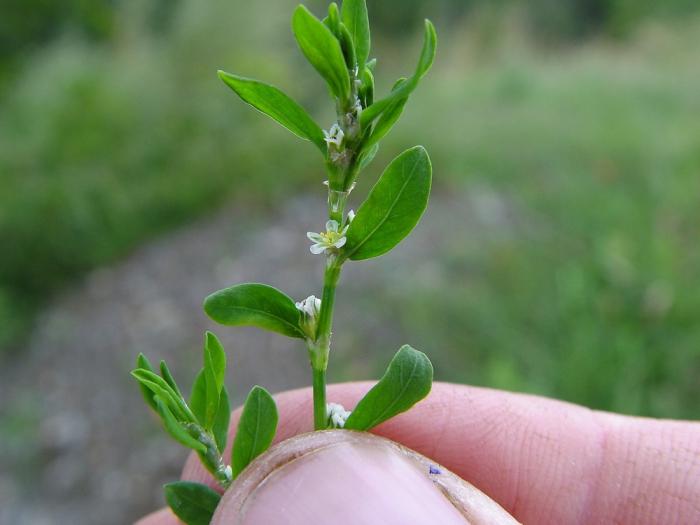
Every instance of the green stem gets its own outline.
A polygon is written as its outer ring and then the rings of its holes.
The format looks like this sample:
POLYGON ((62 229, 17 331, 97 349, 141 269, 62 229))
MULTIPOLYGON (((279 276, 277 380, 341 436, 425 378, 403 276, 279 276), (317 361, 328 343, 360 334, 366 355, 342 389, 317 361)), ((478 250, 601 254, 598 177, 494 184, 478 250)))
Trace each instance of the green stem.
POLYGON ((326 391, 325 387, 326 383, 326 370, 313 368, 313 390, 314 412, 314 426, 315 430, 322 430, 327 427, 326 404, 326 391))
POLYGON ((327 421, 326 414, 326 371, 329 357, 333 314, 336 287, 340 276, 340 268, 334 255, 328 256, 324 278, 324 285, 315 343, 309 347, 313 376, 314 420, 316 430, 325 429, 327 421))

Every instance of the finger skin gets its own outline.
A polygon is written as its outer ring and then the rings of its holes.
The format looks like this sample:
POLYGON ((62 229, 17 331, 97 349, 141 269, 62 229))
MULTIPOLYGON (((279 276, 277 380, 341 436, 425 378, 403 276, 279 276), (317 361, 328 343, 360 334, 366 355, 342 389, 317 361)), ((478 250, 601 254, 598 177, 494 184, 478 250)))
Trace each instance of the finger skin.
MULTIPOLYGON (((524 524, 644 524, 659 523, 700 524, 700 423, 628 417, 594 411, 575 405, 535 396, 441 383, 435 383, 429 397, 404 414, 396 417, 373 430, 441 463, 490 496, 524 524)), ((281 416, 275 442, 312 429, 310 388, 281 393, 276 398, 281 416)), ((372 383, 350 383, 329 386, 328 400, 353 407, 372 383)), ((182 478, 214 484, 195 456, 189 456, 182 478)), ((177 521, 146 521, 141 525, 171 525, 177 521)), ((240 412, 239 408, 232 416, 232 430, 236 426, 240 412)))

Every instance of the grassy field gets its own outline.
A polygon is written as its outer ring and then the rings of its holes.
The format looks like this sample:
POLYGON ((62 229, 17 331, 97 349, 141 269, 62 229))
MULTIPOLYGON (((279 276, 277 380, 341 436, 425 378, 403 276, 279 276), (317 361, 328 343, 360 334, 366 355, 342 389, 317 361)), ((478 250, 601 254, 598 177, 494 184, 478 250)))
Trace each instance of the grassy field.
MULTIPOLYGON (((596 407, 643 414, 697 418, 700 368, 700 102, 700 26, 690 22, 679 28, 647 27, 623 43, 594 42, 571 50, 534 51, 517 30, 494 42, 469 25, 442 34, 439 61, 392 137, 382 148, 373 171, 419 137, 433 155, 437 193, 455 189, 476 197, 475 223, 446 222, 442 233, 449 241, 435 262, 435 278, 421 280, 405 293, 399 282, 389 300, 399 323, 417 335, 416 345, 440 350, 435 359, 451 379, 549 394, 596 407)), ((221 67, 276 82, 312 109, 323 92, 292 45, 286 13, 260 18, 220 2, 208 10, 193 6, 178 13, 166 40, 139 31, 139 13, 124 12, 114 45, 93 47, 66 38, 28 62, 0 100, 0 246, 0 343, 19 348, 34 313, 57 289, 94 267, 115 260, 145 240, 203 214, 229 199, 259 202, 261 210, 273 209, 282 197, 322 178, 314 151, 239 103, 215 78, 214 71, 221 67)), ((397 74, 408 71, 418 41, 410 38, 400 50, 379 43, 379 60, 397 74)), ((331 115, 313 111, 325 126, 331 115)), ((392 79, 380 76, 385 89, 392 79)))

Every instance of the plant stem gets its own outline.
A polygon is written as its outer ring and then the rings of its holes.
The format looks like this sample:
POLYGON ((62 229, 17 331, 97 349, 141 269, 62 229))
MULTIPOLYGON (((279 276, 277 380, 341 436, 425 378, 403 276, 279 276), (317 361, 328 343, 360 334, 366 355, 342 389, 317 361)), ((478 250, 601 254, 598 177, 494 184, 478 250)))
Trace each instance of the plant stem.
POLYGON ((315 343, 309 347, 313 376, 314 422, 316 430, 325 429, 327 421, 326 414, 326 371, 329 357, 333 314, 336 287, 340 276, 340 268, 334 255, 328 256, 324 277, 324 285, 315 343))
POLYGON ((325 429, 327 425, 326 404, 326 391, 325 387, 326 383, 326 370, 313 368, 313 386, 314 418, 314 426, 315 430, 321 430, 325 429))

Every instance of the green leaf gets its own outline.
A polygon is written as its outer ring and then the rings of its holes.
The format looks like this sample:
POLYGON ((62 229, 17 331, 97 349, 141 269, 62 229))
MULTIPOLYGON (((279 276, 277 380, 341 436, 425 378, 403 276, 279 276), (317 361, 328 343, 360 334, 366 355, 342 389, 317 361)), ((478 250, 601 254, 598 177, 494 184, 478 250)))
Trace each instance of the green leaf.
POLYGON ((361 78, 361 85, 359 91, 359 95, 363 103, 363 107, 368 107, 373 103, 375 83, 374 82, 374 76, 369 68, 365 67, 362 71, 361 78))
POLYGON ((361 400, 346 421, 344 428, 364 431, 368 430, 398 414, 407 410, 420 400, 427 396, 431 389, 433 374, 433 368, 431 362, 425 354, 405 344, 395 355, 382 378, 361 400))
POLYGON ((206 418, 207 383, 205 370, 203 367, 198 373, 195 378, 190 395, 189 402, 189 406, 199 424, 203 427, 205 426, 206 418))
POLYGON ((359 156, 358 161, 358 170, 362 170, 366 168, 371 162, 374 158, 379 148, 379 144, 375 144, 369 148, 364 148, 359 156))
POLYGON ((389 96, 376 102, 364 110, 360 116, 360 124, 364 129, 372 122, 394 102, 399 99, 407 97, 417 86, 421 78, 425 75, 432 65, 435 56, 437 41, 435 29, 433 25, 429 20, 425 20, 425 30, 423 46, 414 75, 405 82, 403 82, 399 88, 392 91, 389 96))
POLYGON ((300 138, 313 142, 325 156, 326 146, 322 130, 319 126, 300 105, 276 87, 259 81, 227 73, 220 70, 218 75, 241 99, 261 112, 272 118, 300 138))
POLYGON ((349 97, 350 87, 350 80, 340 43, 328 27, 327 27, 312 14, 303 5, 299 5, 295 10, 292 21, 292 28, 300 48, 307 59, 311 64, 326 81, 335 96, 344 100, 349 97))
POLYGON ((180 398, 182 395, 177 384, 168 367, 165 361, 161 359, 160 363, 160 367, 161 375, 167 383, 180 398))
POLYGON ((357 62, 360 71, 363 71, 366 62, 369 55, 370 47, 370 29, 367 8, 365 0, 343 0, 341 10, 341 14, 343 22, 348 29, 354 45, 357 62))
POLYGON ((218 449, 222 454, 226 446, 228 430, 230 419, 231 410, 228 392, 225 386, 224 386, 221 391, 216 415, 213 423, 212 432, 218 449))
POLYGON ((362 147, 368 149, 378 144, 381 139, 391 130, 400 117, 402 113, 408 98, 406 97, 398 99, 388 106, 386 110, 382 113, 373 129, 371 134, 362 147))
MULTIPOLYGON (((154 394, 152 390, 143 384, 139 380, 139 388, 146 403, 155 411, 157 411, 157 407, 155 402, 153 398, 154 394)), ((143 353, 139 353, 137 357, 136 365, 137 369, 141 369, 153 372, 152 366, 150 362, 143 353)))
POLYGON ((150 371, 142 369, 135 369, 130 374, 137 379, 140 383, 148 388, 157 396, 161 398, 181 421, 191 421, 188 408, 181 397, 177 394, 163 378, 150 371))
POLYGON ((378 256, 384 254, 395 246, 408 235, 418 222, 427 205, 431 184, 432 170, 429 157, 423 147, 417 146, 402 153, 391 162, 371 191, 367 199, 360 207, 347 232, 347 241, 342 253, 344 257, 354 260, 360 260, 378 256))
POLYGON ((165 498, 167 503, 175 515, 186 525, 209 525, 220 500, 221 496, 211 488, 205 485, 193 482, 185 481, 171 483, 164 485, 165 498))
POLYGON ((255 386, 250 392, 245 402, 242 414, 239 421, 233 447, 232 462, 233 475, 234 479, 255 458, 269 448, 275 434, 278 420, 278 412, 273 398, 263 387, 255 386))
POLYGON ((187 430, 175 417, 165 402, 161 400, 159 396, 155 396, 157 410, 161 417, 168 433, 177 441, 189 448, 202 453, 206 452, 206 446, 190 435, 187 430))
POLYGON ((337 38, 340 33, 340 16, 338 7, 336 3, 333 2, 329 4, 328 11, 328 16, 322 21, 331 31, 337 38))
POLYGON ((204 366, 206 378, 206 388, 207 392, 206 401, 206 408, 205 427, 207 430, 211 429, 218 409, 220 394, 224 384, 224 380, 226 363, 226 357, 223 347, 214 333, 207 331, 205 336, 204 355, 204 366))
POLYGON ((206 298, 204 302, 204 310, 211 319, 221 324, 232 326, 255 326, 282 334, 290 337, 305 338, 304 334, 299 324, 300 315, 293 300, 279 290, 267 285, 256 283, 247 283, 238 285, 215 292, 206 298))

